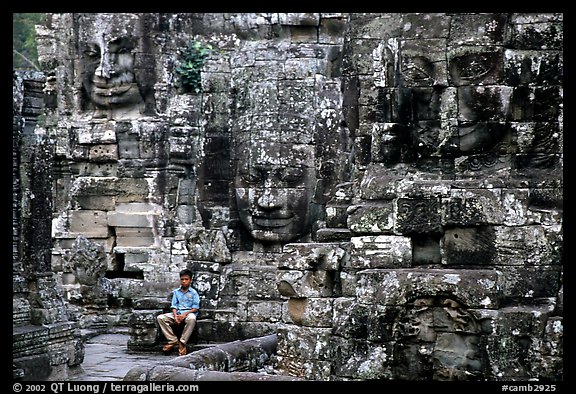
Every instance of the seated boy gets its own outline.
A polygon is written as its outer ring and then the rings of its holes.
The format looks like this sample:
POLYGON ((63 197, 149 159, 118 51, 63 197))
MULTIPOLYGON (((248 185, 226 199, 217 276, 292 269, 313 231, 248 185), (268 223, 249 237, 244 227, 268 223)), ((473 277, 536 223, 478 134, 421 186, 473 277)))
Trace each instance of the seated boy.
POLYGON ((181 286, 173 291, 171 305, 171 312, 158 315, 157 320, 162 331, 168 342, 163 348, 163 352, 169 352, 177 346, 179 347, 179 355, 187 355, 186 344, 192 333, 196 323, 196 317, 199 311, 200 297, 196 290, 191 287, 192 275, 192 271, 188 269, 184 269, 179 273, 181 286), (184 323, 183 330, 179 340, 174 333, 173 326, 184 323))

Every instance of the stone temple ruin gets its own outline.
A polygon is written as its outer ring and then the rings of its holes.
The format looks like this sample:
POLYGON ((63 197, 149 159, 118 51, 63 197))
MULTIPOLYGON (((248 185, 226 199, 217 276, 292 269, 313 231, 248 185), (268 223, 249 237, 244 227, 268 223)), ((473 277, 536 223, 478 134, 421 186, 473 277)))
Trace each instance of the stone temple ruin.
MULTIPOLYGON (((203 298, 194 342, 207 345, 275 336, 274 370, 279 374, 309 380, 563 380, 563 14, 275 14, 174 14, 49 14, 37 33, 42 72, 15 72, 13 122, 13 377, 24 380, 65 379, 85 358, 81 331, 129 327, 131 351, 160 351, 163 339, 154 318, 168 308, 170 290, 178 286, 178 273, 183 267, 194 270, 193 285, 203 298)), ((153 380, 153 370, 140 375, 153 380)))

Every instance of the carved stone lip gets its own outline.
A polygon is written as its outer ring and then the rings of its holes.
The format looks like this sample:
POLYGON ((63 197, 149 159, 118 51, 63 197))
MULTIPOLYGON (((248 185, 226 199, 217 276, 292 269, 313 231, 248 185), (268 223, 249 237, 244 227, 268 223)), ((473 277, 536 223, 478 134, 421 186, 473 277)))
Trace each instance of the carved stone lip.
POLYGON ((275 216, 252 216, 253 222, 256 226, 264 228, 277 228, 284 227, 291 223, 293 219, 293 215, 289 216, 281 216, 283 217, 275 216))
POLYGON ((132 85, 133 84, 115 85, 117 86, 109 85, 102 86, 102 84, 98 84, 101 86, 97 86, 96 83, 93 90, 95 94, 103 96, 119 95, 124 93, 131 89, 132 85))
POLYGON ((470 131, 474 130, 474 128, 478 126, 482 126, 486 124, 486 122, 472 121, 464 121, 466 122, 461 122, 458 124, 458 128, 461 130, 470 130, 470 131))

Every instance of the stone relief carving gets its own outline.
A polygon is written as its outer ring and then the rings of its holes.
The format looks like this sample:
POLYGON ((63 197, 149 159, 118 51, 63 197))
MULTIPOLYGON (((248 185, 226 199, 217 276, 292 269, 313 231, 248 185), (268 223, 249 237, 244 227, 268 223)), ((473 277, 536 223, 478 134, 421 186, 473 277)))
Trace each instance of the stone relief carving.
POLYGON ((271 244, 288 242, 307 234, 310 230, 311 218, 310 205, 313 196, 315 183, 314 156, 313 147, 308 145, 295 145, 278 142, 266 143, 262 139, 240 144, 235 180, 235 196, 241 222, 256 240, 271 244))
POLYGON ((138 43, 142 36, 139 26, 140 20, 136 15, 128 14, 93 14, 88 17, 80 17, 80 72, 82 76, 82 87, 86 102, 87 109, 91 109, 93 117, 98 118, 128 119, 139 117, 144 111, 144 101, 136 76, 136 54, 139 50, 138 43))
POLYGON ((417 380, 426 377, 436 380, 469 380, 480 379, 484 371, 486 360, 481 344, 482 340, 482 332, 480 323, 461 303, 451 297, 435 296, 418 298, 407 304, 405 309, 394 323, 392 327, 394 334, 398 339, 395 345, 395 373, 399 379, 417 380))
POLYGON ((502 85, 504 56, 501 48, 493 46, 453 46, 444 39, 414 40, 390 39, 382 50, 382 60, 385 77, 379 92, 379 99, 376 122, 388 123, 383 140, 391 144, 405 143, 410 148, 402 150, 398 147, 384 147, 383 162, 393 162, 420 157, 466 155, 487 152, 504 138, 510 118, 511 87, 502 85))
POLYGON ((280 251, 283 243, 299 241, 309 241, 311 237, 311 227, 316 218, 317 209, 315 196, 318 182, 317 166, 318 162, 315 134, 318 128, 314 109, 317 104, 310 80, 292 80, 283 75, 283 63, 269 60, 254 67, 246 67, 246 73, 236 73, 232 83, 233 112, 232 127, 234 138, 234 159, 233 199, 241 225, 252 240, 254 250, 280 251))

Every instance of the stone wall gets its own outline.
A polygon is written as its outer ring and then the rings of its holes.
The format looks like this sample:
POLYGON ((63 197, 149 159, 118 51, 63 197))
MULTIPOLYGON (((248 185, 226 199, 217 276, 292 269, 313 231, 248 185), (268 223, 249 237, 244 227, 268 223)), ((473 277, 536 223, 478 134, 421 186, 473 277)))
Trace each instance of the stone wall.
POLYGON ((562 126, 562 15, 553 14, 537 15, 517 14, 355 14, 349 19, 345 66, 345 109, 347 123, 356 136, 354 198, 348 210, 346 225, 352 232, 350 258, 342 271, 344 299, 336 302, 333 315, 349 316, 335 327, 343 359, 340 375, 418 380, 521 379, 561 379, 562 351, 562 126))
POLYGON ((84 357, 84 348, 79 336, 78 324, 68 319, 62 294, 50 266, 51 234, 51 172, 52 150, 44 128, 37 126, 42 111, 44 74, 32 71, 15 71, 13 75, 13 163, 12 167, 13 179, 13 280, 13 345, 12 358, 14 379, 31 381, 38 380, 64 380, 77 371, 84 357))
POLYGON ((317 380, 405 379, 414 380, 459 380, 562 379, 562 165, 562 15, 550 14, 49 14, 45 26, 37 27, 40 59, 45 75, 45 128, 54 145, 51 266, 65 295, 68 315, 84 329, 130 325, 132 349, 159 348, 154 316, 165 308, 170 290, 178 285, 178 272, 185 267, 195 271, 194 284, 202 298, 197 340, 214 343, 278 334, 278 368, 293 376, 317 380), (200 71, 201 85, 189 88, 178 73, 190 42, 208 53, 200 71))

